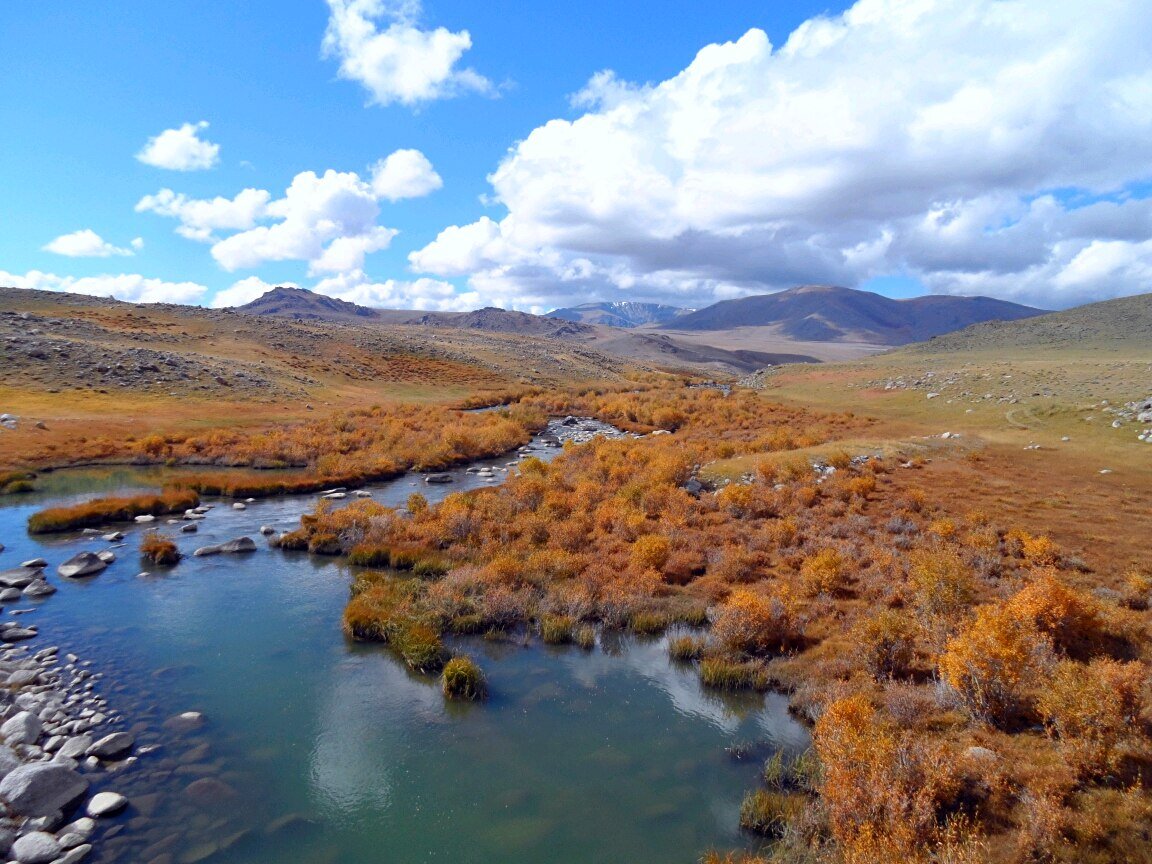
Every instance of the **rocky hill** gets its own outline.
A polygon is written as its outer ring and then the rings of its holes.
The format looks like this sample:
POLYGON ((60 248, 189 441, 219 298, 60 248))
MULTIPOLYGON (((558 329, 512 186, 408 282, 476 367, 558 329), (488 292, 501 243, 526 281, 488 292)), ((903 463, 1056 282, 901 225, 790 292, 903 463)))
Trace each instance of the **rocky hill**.
POLYGON ((591 337, 596 333, 592 326, 557 318, 549 317, 491 307, 461 313, 448 313, 442 312, 417 314, 401 323, 424 326, 476 330, 495 333, 508 333, 552 338, 591 337))
POLYGON ((874 293, 839 287, 808 285, 773 294, 723 301, 661 325, 661 329, 685 331, 715 331, 754 327, 769 327, 779 337, 808 342, 859 342, 892 346, 918 342, 980 322, 991 320, 1016 320, 1044 314, 1043 310, 985 297, 928 296, 903 300, 894 300, 874 293))
POLYGON ((904 349, 910 352, 935 353, 1014 349, 1136 348, 1146 351, 1152 350, 1152 292, 1090 304, 1068 310, 1015 321, 994 321, 976 324, 904 349))
POLYGON ((624 328, 632 328, 645 325, 656 325, 670 322, 677 318, 695 310, 661 304, 625 301, 612 302, 588 303, 572 307, 558 309, 548 313, 548 317, 559 318, 589 324, 594 324, 624 328))
POLYGON ((273 315, 303 320, 355 320, 359 319, 378 320, 381 316, 378 310, 334 298, 296 287, 277 286, 252 302, 236 308, 238 312, 260 315, 273 315))

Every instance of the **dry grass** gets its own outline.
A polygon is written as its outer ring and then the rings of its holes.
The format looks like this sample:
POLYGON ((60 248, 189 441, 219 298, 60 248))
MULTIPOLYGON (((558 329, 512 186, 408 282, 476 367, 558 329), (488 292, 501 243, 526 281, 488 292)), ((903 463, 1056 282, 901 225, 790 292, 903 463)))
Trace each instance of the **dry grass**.
POLYGON ((72 506, 51 508, 39 511, 29 518, 28 529, 32 534, 54 533, 118 522, 132 521, 137 515, 157 515, 179 513, 199 505, 199 497, 195 492, 185 489, 166 489, 159 494, 128 497, 114 497, 100 498, 72 506))

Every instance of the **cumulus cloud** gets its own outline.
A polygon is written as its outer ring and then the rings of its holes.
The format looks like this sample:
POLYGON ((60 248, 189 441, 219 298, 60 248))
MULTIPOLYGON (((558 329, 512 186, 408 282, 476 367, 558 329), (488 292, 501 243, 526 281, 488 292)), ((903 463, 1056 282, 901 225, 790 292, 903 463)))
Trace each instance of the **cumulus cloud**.
POLYGON ((463 54, 472 47, 471 35, 465 30, 454 32, 442 27, 431 30, 419 29, 421 3, 417 0, 327 0, 331 13, 321 47, 324 56, 339 59, 339 77, 358 82, 368 91, 371 103, 386 106, 397 102, 408 105, 455 96, 465 92, 489 93, 494 89, 488 80, 471 69, 456 67, 463 54))
POLYGON ((131 256, 144 245, 141 238, 132 239, 129 248, 117 247, 107 242, 91 229, 82 229, 56 238, 43 247, 44 251, 69 257, 98 257, 131 256))
POLYGON ((165 187, 154 195, 145 195, 135 206, 135 212, 153 212, 162 216, 178 219, 181 224, 176 230, 181 236, 202 242, 211 242, 216 239, 215 232, 221 230, 244 230, 254 227, 258 220, 265 216, 271 196, 268 191, 249 188, 243 190, 231 199, 216 197, 212 199, 192 199, 165 187))
POLYGON ((1152 20, 1135 0, 1110 0, 1092 9, 1068 0, 861 0, 841 16, 807 20, 777 49, 759 29, 729 43, 708 45, 676 77, 651 85, 631 84, 605 70, 572 99, 585 113, 573 120, 551 120, 517 143, 489 179, 506 216, 447 227, 433 242, 409 256, 414 270, 444 277, 468 274, 475 291, 521 297, 520 306, 557 306, 578 297, 656 299, 693 305, 810 282, 858 283, 896 271, 917 276, 932 290, 996 294, 1053 306, 1147 290, 1151 231, 1146 184, 1152 177, 1146 144, 1152 137, 1152 20))
POLYGON ((191 282, 172 282, 135 274, 103 275, 88 277, 61 276, 34 270, 22 275, 0 271, 0 284, 20 288, 63 292, 113 298, 124 301, 142 303, 173 303, 190 304, 200 302, 207 290, 206 286, 191 282))
POLYGON ((479 295, 473 292, 458 293, 451 283, 425 278, 408 281, 390 279, 383 282, 373 282, 363 271, 354 271, 318 281, 311 289, 318 293, 366 306, 378 308, 411 309, 426 311, 465 311, 477 308, 481 304, 479 295))
POLYGON ((377 197, 394 202, 401 199, 423 197, 443 187, 442 177, 434 170, 432 164, 421 151, 413 149, 402 149, 394 152, 374 165, 372 169, 372 188, 377 197))
POLYGON ((139 161, 152 166, 169 170, 184 171, 204 170, 212 168, 218 163, 220 146, 199 137, 200 131, 208 128, 209 124, 205 120, 195 124, 186 123, 175 129, 165 130, 156 136, 150 138, 144 147, 136 156, 139 161))
POLYGON ((369 180, 354 172, 340 172, 330 169, 319 175, 311 170, 297 174, 282 198, 276 199, 265 189, 245 189, 233 198, 192 199, 167 189, 143 197, 136 205, 136 212, 151 212, 180 221, 177 233, 190 239, 212 243, 211 255, 227 271, 256 267, 271 261, 299 260, 309 262, 309 275, 349 272, 363 269, 365 255, 388 248, 398 230, 377 225, 381 200, 393 201, 424 195, 443 185, 431 162, 419 150, 399 150, 373 165, 369 180))

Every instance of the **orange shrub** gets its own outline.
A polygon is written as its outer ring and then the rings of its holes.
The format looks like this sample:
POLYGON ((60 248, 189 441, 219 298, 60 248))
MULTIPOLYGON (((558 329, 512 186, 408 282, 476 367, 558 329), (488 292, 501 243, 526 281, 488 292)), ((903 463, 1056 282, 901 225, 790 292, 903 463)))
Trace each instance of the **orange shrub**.
POLYGON ((846 587, 848 578, 847 565, 842 554, 837 549, 826 548, 804 560, 801 569, 801 578, 805 594, 811 598, 823 594, 834 595, 846 587))
POLYGON ((1042 668, 1050 647, 1047 637, 1030 622, 999 605, 978 608, 975 620, 962 632, 948 643, 939 661, 940 674, 958 694, 965 705, 976 718, 995 724, 1002 724, 1013 718, 1024 706, 1025 690, 1042 668))
POLYGON ((915 657, 915 640, 917 629, 914 622, 905 614, 897 610, 887 609, 859 622, 853 629, 853 640, 862 663, 873 677, 880 680, 906 675, 915 657))
POLYGON ((777 586, 770 595, 764 595, 745 588, 736 588, 715 614, 712 629, 713 640, 724 650, 736 653, 761 654, 779 650, 800 640, 802 633, 798 604, 786 586, 777 586))
POLYGON ((1086 665, 1070 661, 1059 662, 1050 678, 1045 680, 1037 699, 1037 707, 1051 734, 1057 737, 1068 758, 1082 771, 1089 774, 1115 770, 1118 762, 1118 745, 1127 737, 1140 737, 1147 669, 1139 662, 1123 663, 1108 659, 1097 659, 1086 665))
POLYGON ((649 570, 662 571, 669 559, 671 552, 671 545, 667 537, 656 534, 649 534, 638 538, 632 546, 630 556, 633 567, 638 570, 649 570))

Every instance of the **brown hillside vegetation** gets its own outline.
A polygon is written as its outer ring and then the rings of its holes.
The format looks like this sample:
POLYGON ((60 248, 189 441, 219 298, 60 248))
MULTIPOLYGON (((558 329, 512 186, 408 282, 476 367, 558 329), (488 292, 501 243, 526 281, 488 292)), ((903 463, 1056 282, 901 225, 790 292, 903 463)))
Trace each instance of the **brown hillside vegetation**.
MULTIPOLYGON (((708 624, 704 640, 674 640, 673 654, 696 664, 706 687, 788 689, 795 712, 813 722, 818 767, 766 770, 765 785, 746 800, 745 825, 779 838, 774 854, 780 861, 1128 861, 1148 850, 1145 833, 1152 804, 1141 782, 1150 766, 1148 695, 1150 562, 1075 554, 1040 529, 1045 512, 1012 522, 954 495, 962 478, 985 469, 969 450, 940 446, 918 453, 915 439, 861 446, 887 430, 883 421, 782 405, 752 392, 660 387, 634 394, 533 396, 525 404, 548 412, 593 414, 640 431, 669 430, 671 434, 569 447, 551 464, 525 459, 518 475, 502 487, 451 496, 435 508, 414 495, 404 513, 363 501, 339 510, 321 506, 280 542, 284 548, 347 554, 352 562, 382 568, 361 574, 345 613, 345 628, 354 637, 388 642, 415 668, 435 668, 447 658, 439 634, 530 630, 550 642, 578 641, 589 624, 653 632, 672 626, 708 624), (745 465, 750 477, 694 494, 690 478, 707 463, 745 465)), ((1044 494, 1043 477, 1030 494, 1044 494)))

